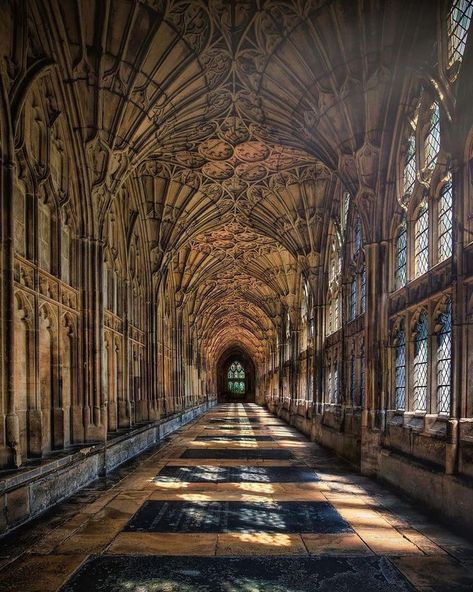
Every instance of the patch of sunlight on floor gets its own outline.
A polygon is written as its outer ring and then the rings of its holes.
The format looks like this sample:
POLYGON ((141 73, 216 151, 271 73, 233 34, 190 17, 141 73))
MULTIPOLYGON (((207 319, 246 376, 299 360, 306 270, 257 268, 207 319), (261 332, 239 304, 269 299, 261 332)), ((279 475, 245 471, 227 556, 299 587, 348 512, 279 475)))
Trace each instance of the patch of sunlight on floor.
POLYGON ((293 544, 293 540, 288 535, 276 533, 277 534, 265 533, 231 533, 228 537, 234 538, 241 542, 252 544, 267 545, 275 547, 291 547, 293 544))
POLYGON ((189 483, 187 482, 178 481, 172 482, 157 482, 153 480, 151 480, 157 488, 162 489, 168 489, 172 490, 179 489, 185 489, 189 487, 189 483))
POLYGON ((185 493, 181 494, 177 494, 176 497, 177 498, 184 501, 195 502, 200 502, 211 501, 213 500, 213 496, 208 495, 200 493, 185 493))
POLYGON ((257 492, 270 494, 275 492, 274 488, 271 484, 265 483, 254 483, 247 482, 238 484, 237 489, 250 492, 257 492))

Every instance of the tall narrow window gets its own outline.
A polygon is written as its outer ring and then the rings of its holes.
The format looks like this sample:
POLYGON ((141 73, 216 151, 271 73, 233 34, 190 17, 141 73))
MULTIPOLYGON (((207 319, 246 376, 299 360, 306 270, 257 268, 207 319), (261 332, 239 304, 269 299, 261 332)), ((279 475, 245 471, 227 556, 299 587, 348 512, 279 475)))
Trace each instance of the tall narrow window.
POLYGON ((357 278, 355 274, 352 278, 350 285, 350 320, 352 320, 356 317, 357 301, 357 278))
POLYGON ((339 400, 339 393, 338 372, 338 366, 336 360, 333 367, 332 382, 332 399, 334 404, 338 404, 339 400))
POLYGON ((395 347, 395 408, 399 410, 405 410, 406 392, 406 345, 404 323, 402 322, 397 333, 395 347))
POLYGON ((395 283, 396 289, 398 289, 405 285, 407 280, 407 226, 404 220, 398 231, 396 240, 395 263, 395 283))
POLYGON ((350 361, 350 399, 352 406, 355 406, 356 388, 356 364, 355 357, 356 356, 352 355, 350 361))
POLYGON ((358 217, 355 224, 354 235, 354 247, 355 245, 354 253, 357 254, 359 253, 362 247, 362 235, 361 222, 359 218, 358 217))
POLYGON ((451 179, 443 186, 438 205, 438 262, 443 261, 452 255, 452 221, 453 217, 452 210, 453 205, 452 184, 451 179))
POLYGON ((434 102, 431 109, 429 126, 425 143, 425 164, 427 168, 432 169, 435 167, 440 149, 440 110, 438 102, 434 102))
POLYGON ((427 272, 429 263, 428 240, 428 208, 426 204, 419 209, 417 219, 415 225, 415 278, 427 272))
POLYGON ((364 354, 362 354, 360 358, 360 369, 359 392, 359 404, 362 408, 364 404, 365 394, 365 382, 366 370, 365 365, 366 363, 364 354))
POLYGON ((345 192, 343 196, 343 200, 341 216, 341 224, 343 232, 345 230, 347 221, 349 208, 350 204, 350 193, 346 192, 345 192))
POLYGON ((451 374, 452 318, 452 310, 451 301, 449 300, 445 310, 439 317, 440 330, 437 335, 437 412, 440 414, 450 414, 451 385, 451 374))
POLYGON ((362 269, 360 273, 360 313, 363 314, 366 310, 366 270, 364 262, 363 265, 362 269))
POLYGON ((413 384, 413 407, 414 411, 426 411, 427 403, 428 369, 428 325, 426 313, 422 310, 416 329, 414 344, 413 384))
POLYGON ((329 363, 326 369, 326 387, 329 403, 333 403, 332 381, 332 368, 330 362, 329 363))
POLYGON ((471 19, 473 15, 473 4, 472 0, 454 0, 449 14, 448 25, 448 39, 449 59, 450 65, 462 60, 465 49, 471 19))
POLYGON ((405 195, 410 195, 412 193, 414 184, 416 180, 416 145, 415 136, 411 135, 408 139, 407 148, 405 159, 403 176, 404 190, 405 195))

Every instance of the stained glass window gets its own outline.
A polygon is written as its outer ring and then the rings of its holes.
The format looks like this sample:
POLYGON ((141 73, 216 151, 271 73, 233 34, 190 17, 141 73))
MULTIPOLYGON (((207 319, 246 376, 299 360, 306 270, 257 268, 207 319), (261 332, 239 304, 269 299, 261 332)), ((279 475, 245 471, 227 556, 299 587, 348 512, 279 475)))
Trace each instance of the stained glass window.
POLYGON ((448 37, 449 59, 450 65, 462 59, 464 53, 470 24, 473 13, 473 4, 472 0, 455 0, 450 11, 448 21, 448 37))
POLYGON ((427 205, 423 205, 419 210, 415 226, 415 278, 427 272, 429 263, 428 242, 428 209, 427 205))
POLYGON ((396 289, 398 289, 406 284, 407 278, 407 225, 404 221, 399 229, 396 241, 395 264, 395 281, 396 289))
POLYGON ((417 324, 414 345, 413 383, 414 387, 413 392, 413 407, 414 411, 426 411, 427 403, 428 366, 428 323, 425 311, 423 311, 420 316, 417 324))
POLYGON ((406 344, 404 323, 402 322, 397 333, 395 351, 395 408, 399 410, 405 410, 406 394, 406 344))
POLYGON ((452 308, 450 299, 445 310, 440 316, 439 321, 441 328, 437 335, 437 410, 439 414, 450 414, 451 378, 451 366, 452 326, 452 308))
POLYGON ((438 102, 434 102, 431 109, 429 128, 427 134, 425 144, 425 163, 427 168, 431 169, 435 167, 440 149, 440 111, 438 102))
POLYGON ((438 205, 438 258, 439 262, 446 259, 452 255, 452 222, 453 216, 452 212, 453 200, 452 184, 450 179, 442 189, 438 205))
POLYGON ((230 393, 237 394, 245 394, 246 390, 246 374, 244 369, 240 362, 236 361, 231 364, 228 370, 227 376, 228 380, 228 389, 230 393))

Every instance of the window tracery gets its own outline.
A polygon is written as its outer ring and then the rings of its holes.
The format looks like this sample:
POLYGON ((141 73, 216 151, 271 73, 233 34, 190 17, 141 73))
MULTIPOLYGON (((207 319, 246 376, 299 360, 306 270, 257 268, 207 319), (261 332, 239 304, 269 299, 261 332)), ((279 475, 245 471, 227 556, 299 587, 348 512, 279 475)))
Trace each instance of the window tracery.
POLYGON ((245 394, 246 390, 246 374, 244 369, 242 365, 239 361, 234 361, 230 366, 228 370, 227 376, 228 382, 228 390, 233 394, 237 394, 241 395, 245 394))

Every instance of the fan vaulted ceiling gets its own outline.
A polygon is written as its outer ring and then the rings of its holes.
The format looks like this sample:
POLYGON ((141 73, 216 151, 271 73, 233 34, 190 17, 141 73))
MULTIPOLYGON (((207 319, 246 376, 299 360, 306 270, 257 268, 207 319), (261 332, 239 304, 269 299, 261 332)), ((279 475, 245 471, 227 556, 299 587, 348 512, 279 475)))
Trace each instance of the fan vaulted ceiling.
POLYGON ((385 121, 396 112, 398 97, 393 90, 415 39, 404 30, 417 14, 411 2, 316 0, 81 0, 52 0, 36 18, 46 20, 57 34, 40 45, 54 44, 68 78, 63 88, 75 104, 76 127, 86 142, 86 167, 94 199, 89 223, 101 229, 111 203, 121 191, 134 195, 146 224, 152 269, 157 281, 172 281, 179 305, 185 306, 208 356, 215 359, 228 347, 241 346, 257 359, 284 305, 290 314, 304 276, 313 291, 317 288, 317 273, 336 183, 341 183, 355 195, 371 199, 385 180, 377 178, 385 137, 385 121))

